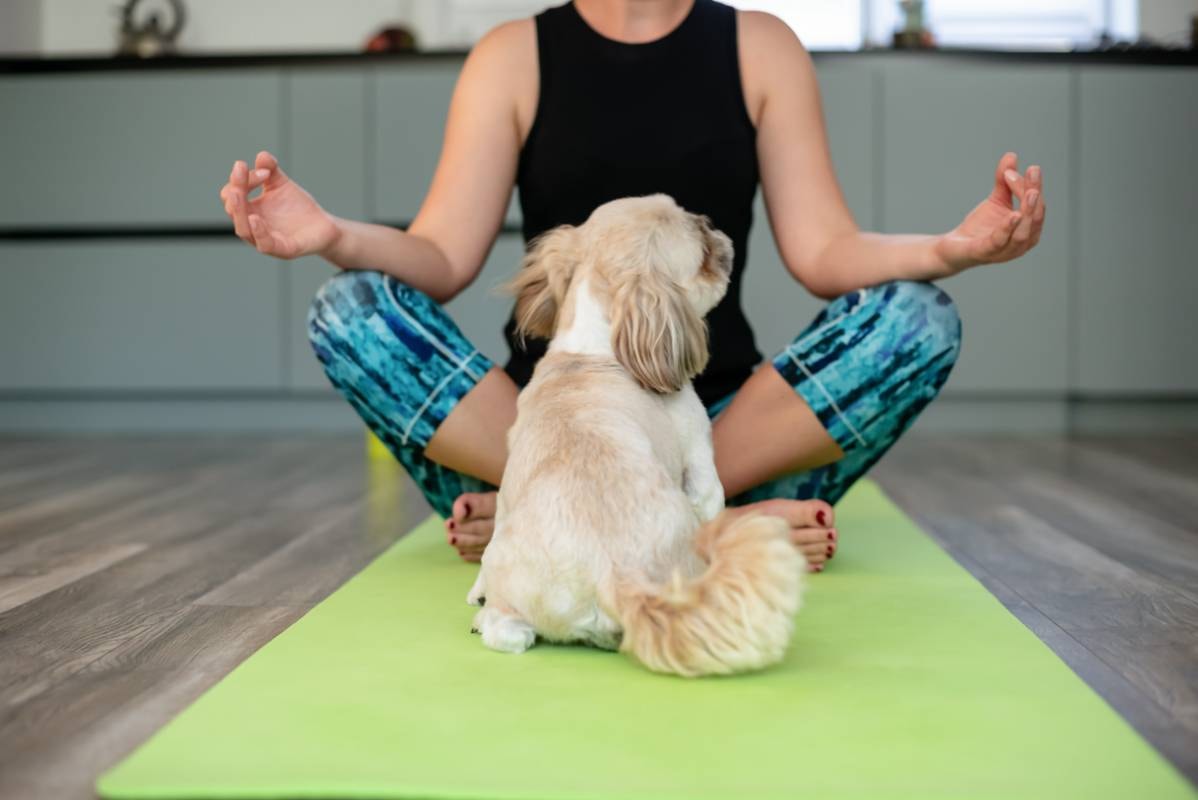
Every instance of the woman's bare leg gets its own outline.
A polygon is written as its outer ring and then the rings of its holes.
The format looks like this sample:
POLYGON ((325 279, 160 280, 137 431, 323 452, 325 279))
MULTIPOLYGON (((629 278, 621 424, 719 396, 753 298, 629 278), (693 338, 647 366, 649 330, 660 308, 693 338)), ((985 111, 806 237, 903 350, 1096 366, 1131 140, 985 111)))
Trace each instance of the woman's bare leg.
MULTIPOLYGON (((713 426, 717 470, 729 496, 784 472, 817 466, 839 458, 842 453, 804 402, 768 364, 753 375, 713 426)), ((506 433, 515 420, 518 388, 502 369, 494 368, 462 398, 438 428, 425 451, 427 457, 443 465, 499 485, 506 460, 506 433)), ((781 516, 792 524, 793 540, 816 568, 836 551, 831 506, 824 502, 778 499, 747 506, 781 516)), ((446 520, 446 537, 466 560, 477 561, 492 534, 495 509, 495 493, 466 493, 455 499, 452 516, 446 520)))
MULTIPOLYGON (((716 466, 727 496, 731 497, 780 475, 825 465, 842 458, 843 452, 807 404, 768 362, 756 370, 713 424, 713 443, 716 466)), ((839 538, 834 526, 832 506, 824 501, 778 498, 745 505, 739 508, 763 511, 786 519, 791 526, 791 540, 806 557, 811 568, 818 572, 826 560, 835 554, 839 538)))
POLYGON ((727 496, 731 497, 783 474, 815 468, 839 460, 844 454, 811 409, 768 361, 754 372, 713 424, 713 444, 717 470, 727 496))
POLYGON ((487 372, 477 384, 457 403, 435 432, 424 451, 427 457, 449 468, 472 475, 498 487, 507 458, 506 435, 516 418, 516 402, 518 388, 502 368, 496 367, 487 372))

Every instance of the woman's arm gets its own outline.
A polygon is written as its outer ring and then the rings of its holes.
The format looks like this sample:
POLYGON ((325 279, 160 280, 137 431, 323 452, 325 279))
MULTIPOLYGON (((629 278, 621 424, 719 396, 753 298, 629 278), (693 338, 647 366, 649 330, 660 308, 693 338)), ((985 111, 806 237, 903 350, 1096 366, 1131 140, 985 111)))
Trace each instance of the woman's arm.
POLYGON ((758 129, 757 148, 767 212, 779 252, 789 272, 814 295, 827 299, 861 287, 896 279, 931 280, 946 277, 969 266, 1018 257, 1038 241, 1044 211, 1039 169, 1033 166, 1024 177, 1015 172, 1015 155, 1009 152, 1000 160, 992 193, 953 231, 940 235, 871 233, 860 231, 847 206, 833 169, 815 68, 808 52, 787 25, 766 12, 739 12, 739 47, 747 102, 758 129), (1021 200, 1021 212, 1011 210, 1013 192, 1021 200))
POLYGON ((448 300, 470 285, 478 275, 504 221, 514 182, 521 140, 516 97, 524 82, 536 79, 536 41, 533 21, 525 19, 499 25, 476 43, 464 63, 450 103, 441 155, 425 200, 407 232, 377 225, 338 220, 339 240, 326 256, 341 268, 365 267, 383 270, 440 301, 448 300))
MULTIPOLYGON (((465 61, 451 99, 442 150, 432 183, 417 215, 406 232, 387 226, 343 219, 325 212, 306 191, 285 175, 271 153, 259 153, 252 171, 239 160, 221 194, 238 235, 261 252, 286 259, 317 253, 342 269, 373 269, 383 271, 444 303, 475 280, 501 227, 512 189, 521 141, 518 117, 528 117, 528 96, 535 98, 537 76, 535 26, 530 18, 500 25, 478 41, 465 61), (264 189, 260 196, 250 200, 247 194, 259 185, 264 189)), ((384 145, 402 147, 401 141, 384 145)))

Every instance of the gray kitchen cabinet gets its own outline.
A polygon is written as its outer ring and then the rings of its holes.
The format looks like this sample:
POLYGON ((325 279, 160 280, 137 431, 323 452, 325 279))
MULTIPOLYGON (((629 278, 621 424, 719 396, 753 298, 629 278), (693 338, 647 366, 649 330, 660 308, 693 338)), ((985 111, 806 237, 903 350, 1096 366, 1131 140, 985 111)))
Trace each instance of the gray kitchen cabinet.
POLYGON ((1198 316, 1191 307, 1198 298, 1198 72, 1192 68, 1142 69, 1097 65, 1080 67, 1078 208, 1075 389, 1086 394, 1159 395, 1198 391, 1198 316))
POLYGON ((0 108, 5 109, 0 130, 0 169, 5 189, 0 195, 0 226, 124 226, 211 224, 227 221, 218 194, 236 158, 251 160, 261 148, 277 152, 284 137, 281 128, 281 72, 277 70, 239 70, 0 76, 0 108))
POLYGON ((286 74, 289 150, 283 169, 309 191, 324 208, 336 215, 352 219, 368 219, 371 215, 369 193, 371 186, 367 131, 369 75, 360 69, 307 68, 290 71, 286 74))
POLYGON ((1069 237, 1074 208, 1069 109, 1070 79, 1066 69, 1027 65, 959 63, 953 67, 899 60, 885 65, 883 75, 883 107, 880 223, 888 233, 942 233, 955 227, 993 189, 995 168, 1004 151, 1017 152, 1021 170, 1034 163, 1042 166, 1048 215, 1039 246, 1017 262, 979 266, 942 282, 943 288, 955 299, 963 319, 963 349, 946 391, 1062 396, 1067 388, 1070 260, 1069 237))
POLYGON ((130 240, 83 240, 55 243, 0 242, 0 331, 0 390, 257 390, 281 388, 281 277, 279 264, 256 253, 242 243, 191 239, 180 241, 130 240))
MULTIPOLYGON (((430 185, 440 154, 450 100, 462 63, 459 59, 437 60, 398 67, 382 67, 375 70, 373 99, 375 110, 371 153, 372 157, 375 206, 373 210, 375 218, 400 223, 410 221, 418 212, 430 185)), ((521 218, 516 193, 512 192, 505 221, 509 226, 518 225, 521 218)))

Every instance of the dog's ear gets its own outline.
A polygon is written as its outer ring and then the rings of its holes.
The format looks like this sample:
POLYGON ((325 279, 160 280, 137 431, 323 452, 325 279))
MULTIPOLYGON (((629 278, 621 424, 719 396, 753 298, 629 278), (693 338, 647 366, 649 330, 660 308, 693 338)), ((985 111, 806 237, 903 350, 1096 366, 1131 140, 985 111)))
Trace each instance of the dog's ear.
POLYGON ((644 388, 661 393, 677 392, 692 378, 704 369, 708 360, 707 331, 705 322, 689 301, 682 286, 659 272, 626 272, 612 288, 611 316, 612 320, 612 345, 616 358, 644 388))
POLYGON ((541 234, 531 241, 518 274, 503 286, 502 290, 516 297, 515 314, 516 330, 522 341, 528 336, 550 340, 555 330, 558 312, 580 258, 578 229, 569 225, 562 225, 541 234))

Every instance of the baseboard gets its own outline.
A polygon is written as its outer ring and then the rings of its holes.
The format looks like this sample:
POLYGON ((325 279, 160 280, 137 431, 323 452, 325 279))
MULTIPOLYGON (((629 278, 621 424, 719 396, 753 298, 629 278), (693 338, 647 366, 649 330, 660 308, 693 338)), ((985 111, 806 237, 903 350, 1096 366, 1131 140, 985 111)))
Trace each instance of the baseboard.
MULTIPOLYGON (((337 394, 322 393, 249 396, 209 394, 199 395, 72 396, 60 394, 45 396, 0 396, 0 433, 126 433, 331 432, 363 430, 362 421, 337 394)), ((1002 397, 946 395, 933 402, 915 423, 914 430, 926 433, 1161 433, 1198 430, 1198 397, 1165 399, 1002 397)))
POLYGON ((1191 432, 1198 431, 1198 398, 1181 397, 1149 400, 1101 398, 1074 399, 1070 404, 1070 428, 1071 432, 1103 434, 1191 432))
POLYGON ((1063 433, 1068 429, 1069 411, 1068 402, 1063 398, 1010 397, 996 398, 946 395, 939 398, 928 406, 914 424, 912 429, 925 433, 1063 433))
POLYGON ((109 399, 92 397, 81 399, 57 397, 46 399, 0 399, 0 433, 185 433, 330 432, 363 430, 363 422, 340 396, 330 393, 326 396, 206 397, 182 397, 170 396, 109 399))

